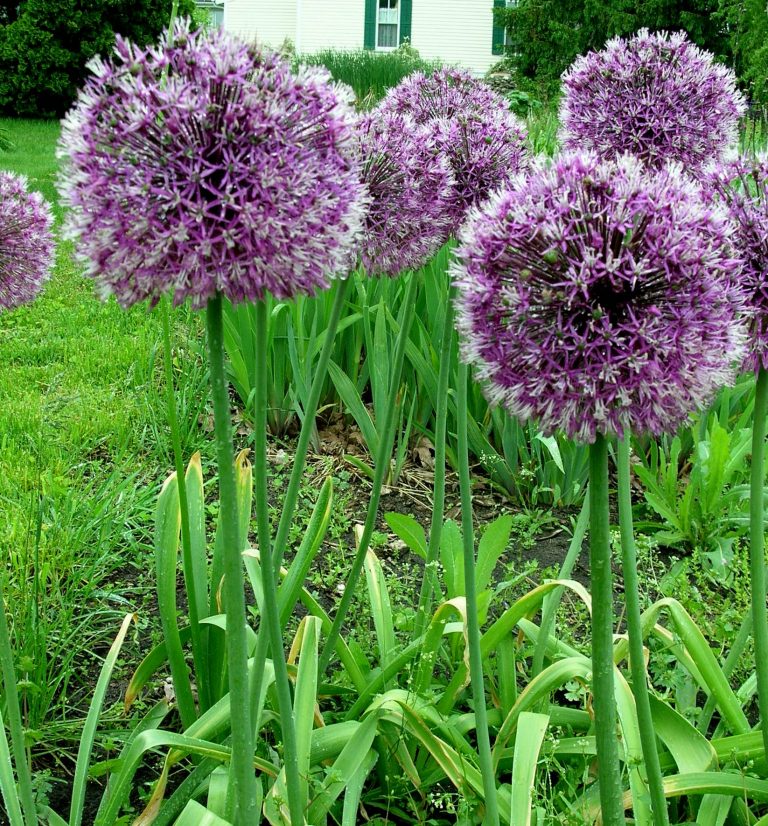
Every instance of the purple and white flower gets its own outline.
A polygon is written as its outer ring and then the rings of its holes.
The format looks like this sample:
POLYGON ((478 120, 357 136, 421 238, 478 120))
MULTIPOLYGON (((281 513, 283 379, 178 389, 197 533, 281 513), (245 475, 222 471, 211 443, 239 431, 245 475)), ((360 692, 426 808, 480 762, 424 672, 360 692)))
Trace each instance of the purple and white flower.
POLYGON ((651 167, 659 168, 669 161, 679 161, 689 173, 695 174, 710 162, 734 154, 738 141, 738 123, 746 108, 745 98, 737 89, 735 75, 730 69, 714 62, 713 56, 689 41, 684 33, 653 33, 643 29, 629 39, 615 38, 609 41, 603 50, 579 57, 563 75, 563 95, 560 107, 561 139, 565 150, 592 150, 603 159, 613 159, 625 153, 634 154, 651 167))
POLYGON ((26 178, 0 170, 0 311, 8 310, 33 300, 49 278, 55 255, 55 245, 52 233, 53 219, 49 205, 39 193, 29 191, 26 178))
POLYGON ((512 175, 525 168, 528 162, 525 128, 520 120, 510 111, 506 100, 484 83, 463 70, 446 67, 428 76, 420 72, 413 73, 389 92, 380 105, 382 111, 410 116, 417 124, 433 126, 440 147, 450 161, 456 184, 453 211, 454 229, 462 222, 469 208, 487 198, 492 191, 508 183, 512 175))
POLYGON ((742 266, 734 249, 734 228, 725 210, 707 200, 700 186, 674 164, 657 171, 647 170, 639 160, 628 155, 611 162, 600 162, 596 155, 570 153, 547 165, 538 161, 528 174, 515 176, 511 188, 496 194, 482 209, 474 211, 462 233, 452 274, 458 291, 457 320, 464 359, 473 364, 491 402, 503 404, 512 415, 522 420, 534 419, 547 434, 559 429, 581 442, 592 442, 597 434, 622 434, 628 429, 656 434, 676 429, 692 411, 707 404, 719 387, 730 382, 745 353, 746 328, 741 318, 742 295, 734 286, 742 266))
POLYGON ((706 179, 713 191, 726 205, 737 227, 736 243, 744 262, 740 283, 744 292, 750 318, 750 339, 746 367, 755 371, 761 368, 768 369, 768 155, 763 154, 753 158, 741 157, 725 164, 713 166, 706 179))
POLYGON ((419 126, 408 116, 374 111, 360 117, 357 128, 363 178, 369 198, 359 256, 368 274, 395 276, 408 269, 416 269, 425 264, 447 240, 453 227, 452 207, 454 196, 454 180, 450 165, 437 143, 434 129, 429 126, 419 126))
POLYGON ((351 94, 331 82, 325 70, 304 67, 294 74, 286 60, 222 32, 190 31, 189 22, 182 22, 156 46, 143 49, 118 37, 112 60, 91 62, 92 75, 65 119, 58 153, 64 162, 61 189, 63 203, 70 208, 66 229, 103 295, 113 294, 123 307, 170 292, 178 304, 188 298, 196 308, 219 292, 234 302, 261 298, 267 290, 280 298, 313 293, 343 268, 362 225, 364 196, 354 144, 351 94))

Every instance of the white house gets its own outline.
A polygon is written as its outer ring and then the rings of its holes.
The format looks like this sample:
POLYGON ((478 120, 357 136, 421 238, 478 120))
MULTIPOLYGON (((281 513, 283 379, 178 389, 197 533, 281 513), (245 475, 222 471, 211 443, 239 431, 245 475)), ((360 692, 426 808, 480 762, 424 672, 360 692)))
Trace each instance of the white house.
POLYGON ((307 54, 327 49, 388 51, 395 48, 406 39, 418 50, 422 58, 460 65, 476 73, 484 73, 503 51, 504 31, 494 25, 492 8, 506 5, 506 0, 226 0, 224 14, 224 28, 244 37, 277 47, 287 39, 293 41, 297 52, 307 54))

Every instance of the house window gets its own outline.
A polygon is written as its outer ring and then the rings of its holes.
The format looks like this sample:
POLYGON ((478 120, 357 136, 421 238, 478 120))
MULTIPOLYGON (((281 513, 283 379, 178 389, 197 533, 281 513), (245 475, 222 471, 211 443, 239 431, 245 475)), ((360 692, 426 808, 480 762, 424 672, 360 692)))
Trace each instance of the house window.
POLYGON ((376 40, 376 49, 381 50, 395 49, 399 41, 399 0, 378 0, 376 40))

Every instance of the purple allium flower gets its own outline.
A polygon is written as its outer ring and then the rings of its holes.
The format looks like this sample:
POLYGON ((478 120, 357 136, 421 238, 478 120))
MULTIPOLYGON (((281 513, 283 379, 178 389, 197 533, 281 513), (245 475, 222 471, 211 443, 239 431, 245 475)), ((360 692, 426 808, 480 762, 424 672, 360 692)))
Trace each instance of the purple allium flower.
POLYGON ((610 159, 628 152, 639 157, 650 166, 658 168, 668 161, 680 161, 689 173, 694 174, 708 162, 732 154, 738 140, 738 122, 746 107, 745 99, 737 89, 734 72, 713 62, 713 56, 690 42, 684 33, 651 33, 643 29, 628 40, 617 38, 610 40, 602 51, 579 57, 563 75, 563 95, 560 108, 561 138, 565 149, 594 150, 602 159, 610 159))
POLYGON ((49 277, 55 254, 55 246, 52 233, 53 220, 49 206, 39 193, 28 191, 26 178, 0 171, 0 310, 8 310, 33 300, 49 277))
POLYGON ((473 364, 491 402, 501 403, 519 420, 535 419, 546 433, 560 429, 582 442, 592 442, 597 434, 623 434, 626 429, 655 434, 674 429, 695 409, 707 403, 719 387, 729 382, 745 351, 746 329, 740 319, 741 293, 733 286, 741 265, 731 245, 734 228, 724 209, 707 201, 700 186, 673 164, 658 171, 646 170, 638 159, 629 156, 603 163, 592 153, 566 154, 549 166, 537 161, 528 175, 517 175, 511 189, 495 194, 481 210, 475 210, 461 234, 453 275, 458 290, 457 319, 464 359, 473 364))
POLYGON ((750 320, 750 333, 749 352, 745 365, 747 369, 757 370, 761 367, 768 370, 768 154, 752 158, 742 157, 728 163, 711 167, 706 181, 712 186, 713 192, 723 199, 737 227, 736 242, 744 262, 740 283, 746 299, 750 320))
POLYGON ((67 227, 103 295, 112 294, 125 306, 172 291, 177 304, 189 297, 197 308, 219 291, 232 301, 261 298, 267 289, 280 298, 316 291, 343 265, 362 222, 364 192, 355 155, 351 95, 330 83, 326 71, 302 67, 295 76, 281 56, 262 51, 223 32, 192 32, 183 21, 155 47, 144 50, 118 37, 112 61, 93 60, 91 77, 64 121, 58 154, 66 161, 61 184, 63 203, 72 208, 67 227))
POLYGON ((456 180, 456 196, 454 206, 454 226, 458 226, 471 206, 487 198, 491 192, 507 183, 512 175, 525 168, 528 162, 525 128, 520 120, 510 111, 506 100, 481 81, 464 71, 452 68, 443 68, 426 77, 422 72, 413 73, 389 92, 381 104, 381 110, 410 116, 419 124, 433 123, 440 146, 450 161, 456 180))
POLYGON ((454 180, 450 165, 435 140, 435 130, 427 126, 419 126, 408 116, 374 111, 360 117, 357 128, 362 164, 362 176, 370 198, 360 252, 361 260, 369 274, 397 276, 404 270, 420 268, 447 240, 453 227, 451 211, 454 195, 454 180))

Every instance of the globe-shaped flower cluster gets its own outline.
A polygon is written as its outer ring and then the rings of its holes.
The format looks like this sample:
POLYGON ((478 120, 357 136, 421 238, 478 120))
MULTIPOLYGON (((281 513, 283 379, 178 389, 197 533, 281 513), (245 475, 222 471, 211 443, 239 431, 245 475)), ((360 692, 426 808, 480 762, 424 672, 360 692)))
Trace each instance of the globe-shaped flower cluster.
POLYGON ((453 275, 458 289, 457 313, 463 357, 474 365, 491 401, 502 403, 515 418, 536 420, 545 433, 560 429, 582 442, 593 442, 597 434, 622 434, 628 429, 655 434, 675 429, 693 410, 707 404, 718 388, 730 381, 745 352, 746 330, 740 319, 742 299, 733 285, 741 266, 733 248, 734 228, 723 208, 706 200, 702 188, 674 164, 657 171, 647 170, 639 160, 626 156, 612 162, 600 162, 596 155, 570 153, 547 166, 542 161, 513 180, 511 188, 494 195, 481 211, 476 209, 462 233, 453 275))
POLYGON ((451 210, 454 196, 454 180, 450 165, 435 138, 435 131, 428 126, 419 126, 408 116, 374 111, 359 118, 357 130, 362 166, 362 177, 367 189, 369 200, 360 247, 360 258, 369 275, 398 276, 403 270, 420 268, 447 240, 453 225, 451 210))
POLYGON ((741 157, 728 163, 713 166, 709 171, 707 182, 712 186, 714 193, 724 201, 737 227, 736 241, 744 263, 740 282, 746 298, 750 321, 750 351, 747 358, 746 366, 751 369, 768 368, 768 155, 763 154, 753 158, 741 157))
POLYGON ((172 292, 177 303, 189 298, 197 308, 219 292, 234 302, 262 297, 267 289, 280 298, 314 292, 347 262, 350 247, 361 228, 364 196, 353 138, 353 119, 349 94, 331 83, 325 70, 302 68, 295 75, 285 60, 222 32, 193 32, 183 21, 156 46, 143 50, 119 37, 111 62, 93 61, 91 77, 64 121, 59 153, 65 164, 61 182, 62 201, 71 208, 66 227, 103 294, 113 294, 123 306, 172 292))
POLYGON ((52 232, 53 219, 48 204, 37 192, 29 192, 26 179, 8 172, 0 172, 0 311, 8 310, 35 299, 49 277, 55 254, 55 247, 52 232))
POLYGON ((579 57, 563 75, 563 95, 560 108, 561 138, 564 148, 592 150, 606 160, 626 153, 634 154, 656 169, 668 161, 680 161, 689 173, 695 174, 710 162, 733 154, 738 138, 738 123, 745 110, 745 100, 736 87, 736 78, 732 71, 714 62, 711 54, 698 48, 683 34, 650 33, 644 28, 629 39, 616 38, 609 41, 603 50, 579 57))
POLYGON ((381 111, 409 115, 418 124, 432 124, 439 145, 451 163, 456 182, 453 215, 454 229, 463 221, 469 207, 485 199, 490 193, 510 180, 511 176, 527 166, 526 130, 520 120, 510 112, 506 100, 485 84, 463 70, 446 68, 427 75, 417 71, 390 91, 381 103, 381 111))

